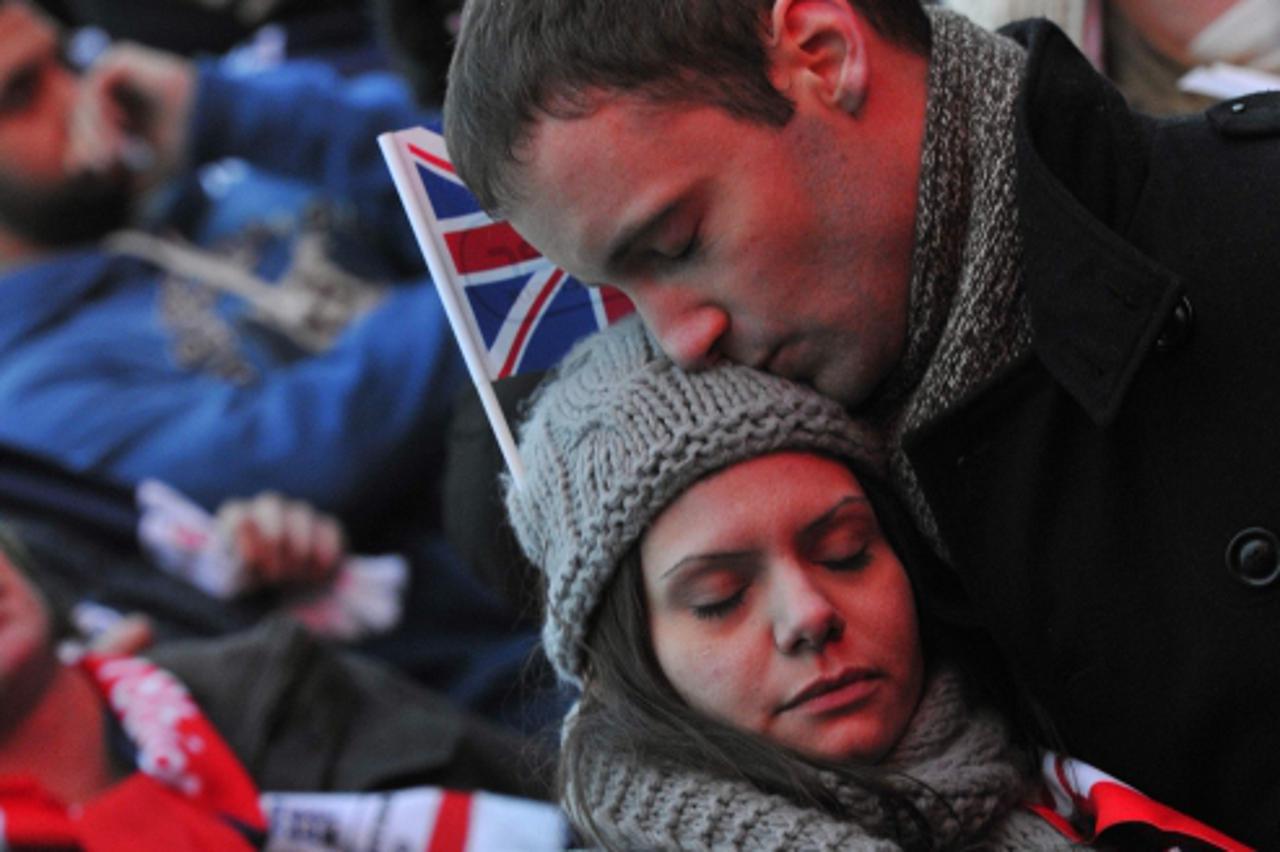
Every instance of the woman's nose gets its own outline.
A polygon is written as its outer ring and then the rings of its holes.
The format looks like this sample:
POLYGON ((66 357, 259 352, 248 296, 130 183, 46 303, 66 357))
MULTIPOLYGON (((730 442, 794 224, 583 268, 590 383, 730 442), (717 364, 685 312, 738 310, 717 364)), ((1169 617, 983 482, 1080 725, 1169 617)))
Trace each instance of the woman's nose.
POLYGON ((803 566, 793 565, 777 572, 773 585, 774 629, 775 646, 784 653, 793 654, 806 650, 821 650, 827 643, 838 640, 843 634, 845 625, 843 617, 822 589, 815 585, 803 566))

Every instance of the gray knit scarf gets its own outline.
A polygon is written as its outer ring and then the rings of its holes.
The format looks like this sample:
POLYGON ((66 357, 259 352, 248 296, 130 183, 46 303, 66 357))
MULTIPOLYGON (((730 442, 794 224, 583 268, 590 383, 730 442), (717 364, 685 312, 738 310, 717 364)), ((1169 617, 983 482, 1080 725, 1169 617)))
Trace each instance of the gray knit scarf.
MULTIPOLYGON (((691 767, 660 766, 600 749, 589 770, 570 780, 587 795, 596 824, 606 833, 610 849, 745 850, 894 850, 919 836, 900 836, 904 824, 877 794, 834 783, 832 788, 852 818, 839 820, 816 808, 800 806, 778 795, 764 793, 747 781, 715 777, 691 767)), ((969 707, 959 675, 949 670, 930 676, 921 703, 904 736, 883 766, 890 785, 915 807, 926 822, 934 848, 1033 849, 1073 849, 1048 823, 1018 805, 1028 790, 1029 770, 1025 756, 1011 744, 1004 723, 996 715, 969 707)))
POLYGON ((1017 43, 984 29, 952 11, 931 8, 933 34, 917 213, 906 352, 868 416, 881 428, 891 450, 890 468, 899 491, 908 501, 924 531, 937 542, 936 529, 901 449, 902 436, 927 422, 1029 349, 1031 340, 1029 319, 1021 286, 1021 249, 1015 192, 1014 106, 1026 54, 1017 43))

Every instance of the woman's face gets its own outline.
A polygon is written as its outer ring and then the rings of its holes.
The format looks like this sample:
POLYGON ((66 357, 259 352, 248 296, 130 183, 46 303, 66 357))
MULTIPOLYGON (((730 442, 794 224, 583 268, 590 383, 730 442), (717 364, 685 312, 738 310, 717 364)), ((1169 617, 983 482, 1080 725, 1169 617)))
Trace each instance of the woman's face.
POLYGON ((763 456, 732 466, 693 485, 659 515, 641 541, 641 561, 653 646, 661 668, 680 696, 697 710, 816 759, 879 762, 899 739, 918 704, 923 682, 923 663, 911 586, 899 561, 881 534, 874 512, 856 478, 844 465, 814 454, 787 452, 763 456))

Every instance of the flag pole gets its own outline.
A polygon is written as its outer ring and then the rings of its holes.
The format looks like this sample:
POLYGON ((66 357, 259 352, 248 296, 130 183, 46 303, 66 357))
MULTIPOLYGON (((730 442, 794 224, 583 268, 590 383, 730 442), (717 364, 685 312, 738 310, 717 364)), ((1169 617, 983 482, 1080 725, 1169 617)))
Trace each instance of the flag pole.
POLYGON ((415 175, 396 142, 396 132, 387 132, 379 135, 377 140, 428 267, 461 350, 472 381, 476 388, 489 423, 517 488, 522 488, 524 483, 524 469, 512 432, 493 389, 482 349, 473 334, 443 254, 444 248, 419 211, 420 202, 415 191, 415 175))

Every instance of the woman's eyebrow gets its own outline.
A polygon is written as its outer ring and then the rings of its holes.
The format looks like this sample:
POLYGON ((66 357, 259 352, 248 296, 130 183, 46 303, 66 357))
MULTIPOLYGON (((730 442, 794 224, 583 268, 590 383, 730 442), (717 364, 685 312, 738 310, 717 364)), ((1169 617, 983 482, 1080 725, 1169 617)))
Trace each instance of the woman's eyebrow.
POLYGON ((744 550, 742 551, 724 551, 705 553, 691 554, 682 558, 660 575, 660 579, 665 579, 670 575, 685 567, 692 565, 697 565, 699 573, 720 567, 719 563, 731 563, 739 561, 752 555, 753 551, 744 550))
POLYGON ((842 510, 851 505, 869 506, 869 500, 863 495, 855 495, 851 494, 839 500, 829 509, 817 518, 805 526, 801 532, 802 536, 808 537, 818 534, 837 520, 842 510))

